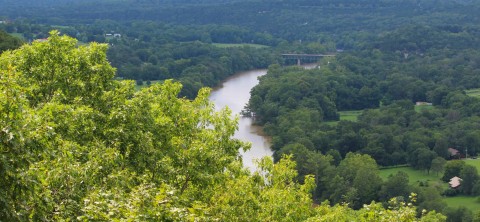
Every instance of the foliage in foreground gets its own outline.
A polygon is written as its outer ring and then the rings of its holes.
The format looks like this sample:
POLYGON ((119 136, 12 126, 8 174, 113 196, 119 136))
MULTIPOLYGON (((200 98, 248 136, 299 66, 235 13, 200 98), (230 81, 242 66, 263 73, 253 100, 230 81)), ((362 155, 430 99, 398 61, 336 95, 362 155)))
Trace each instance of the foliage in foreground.
MULTIPOLYGON (((177 98, 182 85, 169 81, 135 92, 133 81, 113 81, 115 71, 106 60, 106 45, 98 44, 77 47, 77 40, 52 32, 48 42, 35 42, 0 56, 0 189, 0 221, 7 221, 252 221, 330 221, 334 220, 363 221, 417 221, 414 207, 403 204, 394 204, 388 209, 374 203, 356 211, 342 205, 330 206, 326 203, 314 207, 310 193, 314 187, 314 177, 307 176, 303 184, 296 182, 295 164, 288 155, 275 165, 270 158, 259 161, 260 172, 252 174, 242 167, 238 149, 248 149, 248 144, 231 138, 237 126, 228 108, 215 113, 212 103, 208 101, 208 89, 202 89, 195 100, 177 98)), ((422 216, 421 221, 441 221, 446 219, 442 215, 431 212, 422 216)))
POLYGON ((4 52, 3 51, 15 49, 21 46, 23 42, 19 39, 10 35, 2 30, 0 30, 0 53, 4 52))

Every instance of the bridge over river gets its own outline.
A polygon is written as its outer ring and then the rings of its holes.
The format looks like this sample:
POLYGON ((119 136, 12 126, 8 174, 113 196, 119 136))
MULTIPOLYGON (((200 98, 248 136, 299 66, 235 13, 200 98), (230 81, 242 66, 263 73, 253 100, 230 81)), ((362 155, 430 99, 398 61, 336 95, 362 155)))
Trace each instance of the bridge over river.
POLYGON ((286 53, 288 54, 281 54, 282 57, 287 60, 295 60, 297 61, 297 65, 301 65, 303 61, 304 62, 308 62, 310 63, 312 62, 316 62, 320 59, 324 57, 333 57, 336 55, 334 54, 290 54, 286 53))

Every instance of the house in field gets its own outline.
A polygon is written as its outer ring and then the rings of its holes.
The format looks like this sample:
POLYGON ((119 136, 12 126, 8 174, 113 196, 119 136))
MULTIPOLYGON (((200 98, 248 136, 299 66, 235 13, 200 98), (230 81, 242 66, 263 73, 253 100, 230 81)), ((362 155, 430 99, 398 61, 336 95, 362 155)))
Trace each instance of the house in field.
POLYGON ((452 178, 451 178, 449 183, 450 187, 450 188, 454 189, 458 189, 456 188, 460 187, 462 179, 456 176, 452 178))
POLYGON ((456 149, 452 148, 448 148, 448 151, 451 159, 459 159, 461 155, 460 152, 456 149))

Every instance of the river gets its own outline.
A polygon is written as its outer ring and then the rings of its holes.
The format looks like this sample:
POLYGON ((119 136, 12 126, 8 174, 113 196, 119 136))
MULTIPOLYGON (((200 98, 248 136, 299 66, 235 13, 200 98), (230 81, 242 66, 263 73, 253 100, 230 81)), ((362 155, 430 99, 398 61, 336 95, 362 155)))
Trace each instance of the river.
MULTIPOLYGON (((209 99, 215 104, 215 108, 219 110, 227 106, 231 109, 234 115, 239 115, 242 110, 247 103, 250 97, 250 91, 254 86, 258 84, 258 77, 266 74, 267 70, 263 69, 258 70, 253 70, 245 72, 240 72, 229 78, 220 86, 212 91, 209 99)), ((261 127, 253 125, 253 120, 249 117, 244 117, 240 116, 239 124, 239 128, 233 136, 243 141, 248 141, 252 143, 252 148, 244 153, 242 149, 240 151, 243 158, 243 165, 251 170, 255 170, 254 159, 258 159, 267 156, 272 156, 273 153, 270 148, 269 138, 261 135, 261 127)))
MULTIPOLYGON (((242 110, 247 103, 250 97, 250 91, 254 86, 258 84, 258 77, 266 74, 267 70, 265 69, 259 69, 238 73, 227 79, 218 87, 212 90, 210 97, 210 99, 215 105, 216 110, 219 110, 227 106, 231 109, 234 115, 239 115, 242 110)), ((244 117, 240 116, 239 124, 239 128, 235 133, 234 137, 243 141, 248 141, 252 143, 251 149, 246 152, 240 151, 243 158, 243 165, 253 171, 256 169, 254 162, 255 159, 259 159, 265 156, 272 156, 273 152, 270 148, 270 139, 262 134, 262 128, 258 126, 253 125, 253 120, 249 117, 244 117)), ((303 65, 304 68, 312 68, 316 66, 316 64, 303 65)))

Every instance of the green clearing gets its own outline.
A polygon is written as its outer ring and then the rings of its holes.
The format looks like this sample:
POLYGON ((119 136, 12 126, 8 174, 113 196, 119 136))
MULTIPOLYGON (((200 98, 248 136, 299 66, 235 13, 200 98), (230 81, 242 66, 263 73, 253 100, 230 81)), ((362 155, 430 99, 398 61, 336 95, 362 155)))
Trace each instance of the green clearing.
MULTIPOLYGON (((350 111, 338 111, 338 112, 340 116, 340 121, 344 120, 347 121, 352 121, 354 122, 358 120, 358 116, 362 114, 364 110, 352 110, 350 111)), ((431 105, 416 105, 415 107, 415 111, 417 112, 421 112, 425 110, 431 110, 435 109, 435 107, 431 105)), ((327 124, 334 126, 335 125, 339 122, 337 121, 329 121, 331 122, 327 122, 327 124)))
POLYGON ((480 159, 462 159, 468 164, 474 166, 477 168, 478 172, 480 172, 480 159))
POLYGON ((405 167, 400 167, 390 168, 380 169, 380 173, 379 174, 382 179, 386 180, 390 174, 395 174, 400 171, 402 171, 408 174, 409 178, 409 183, 412 184, 416 184, 417 182, 424 181, 431 181, 444 183, 440 180, 441 176, 442 175, 437 175, 434 173, 427 174, 427 173, 428 172, 424 171, 417 170, 409 166, 403 166, 405 167))
POLYGON ((472 89, 464 91, 466 92, 466 95, 477 98, 480 98, 480 88, 475 88, 477 89, 472 89))
POLYGON ((415 105, 415 108, 414 108, 416 112, 421 112, 425 110, 432 110, 436 108, 432 105, 415 105))
POLYGON ((244 47, 246 46, 259 49, 260 48, 268 48, 269 46, 257 44, 241 43, 243 44, 236 44, 218 43, 212 43, 212 45, 213 45, 220 48, 224 48, 239 47, 244 47))
POLYGON ((445 201, 449 207, 456 208, 463 206, 473 211, 474 212, 478 211, 480 208, 480 201, 478 201, 480 197, 460 196, 456 196, 454 197, 448 197, 444 198, 445 201))
POLYGON ((363 113, 363 110, 353 110, 351 111, 340 111, 338 112, 340 116, 340 120, 353 121, 353 122, 357 121, 359 115, 363 113))
MULTIPOLYGON (((340 116, 340 121, 353 121, 353 122, 357 121, 359 115, 363 113, 363 110, 352 110, 350 111, 338 111, 338 112, 340 116)), ((337 125, 339 121, 329 121, 325 123, 331 126, 335 126, 337 125)))

